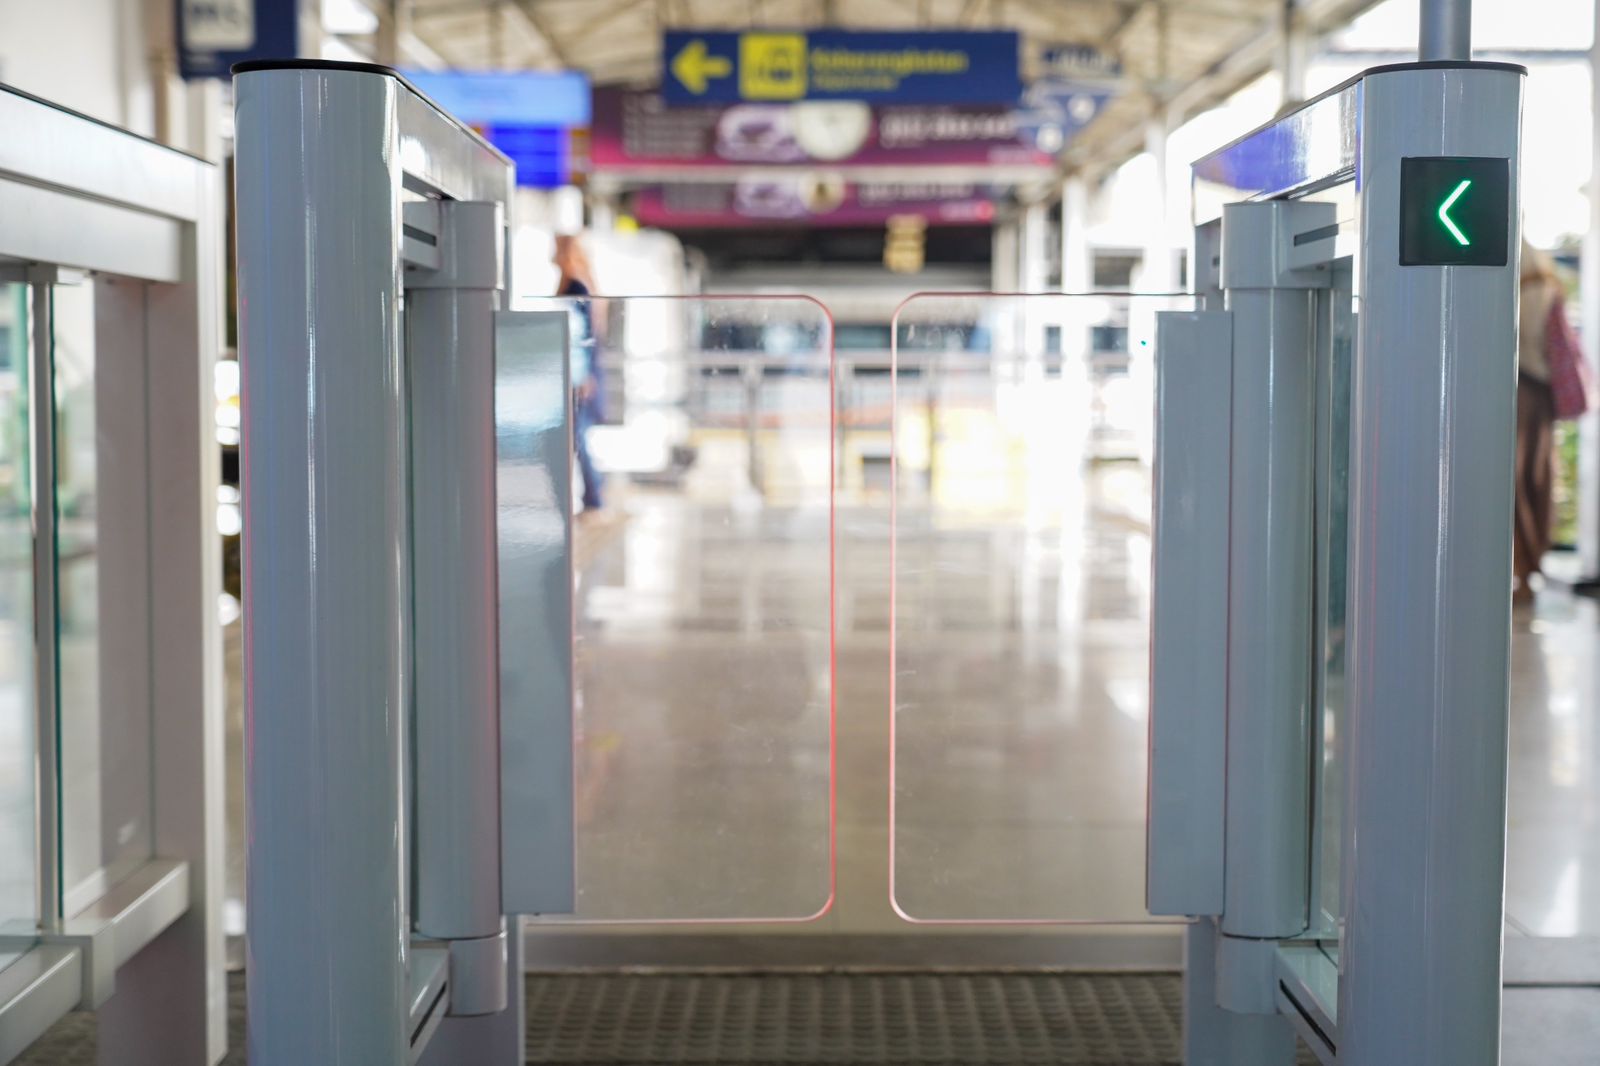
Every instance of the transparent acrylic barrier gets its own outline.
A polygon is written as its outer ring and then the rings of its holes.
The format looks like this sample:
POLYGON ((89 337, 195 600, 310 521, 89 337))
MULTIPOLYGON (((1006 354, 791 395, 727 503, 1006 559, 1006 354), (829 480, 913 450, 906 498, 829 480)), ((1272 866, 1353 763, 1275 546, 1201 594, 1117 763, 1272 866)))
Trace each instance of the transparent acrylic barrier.
POLYGON ((907 920, 934 922, 1144 922, 1149 588, 1153 380, 1156 311, 1194 309, 1190 296, 923 294, 905 301, 895 319, 893 681, 891 880, 895 907, 907 920))
POLYGON ((572 495, 581 507, 574 535, 577 703, 575 729, 576 913, 543 921, 666 922, 806 920, 826 912, 833 887, 832 480, 832 325, 824 307, 802 297, 596 298, 522 302, 519 310, 567 309, 571 337, 576 460, 572 495))
POLYGON ((33 557, 29 433, 30 395, 28 369, 30 340, 29 287, 19 284, 0 284, 0 970, 33 944, 39 915, 37 893, 38 855, 34 761, 37 750, 35 732, 33 557))

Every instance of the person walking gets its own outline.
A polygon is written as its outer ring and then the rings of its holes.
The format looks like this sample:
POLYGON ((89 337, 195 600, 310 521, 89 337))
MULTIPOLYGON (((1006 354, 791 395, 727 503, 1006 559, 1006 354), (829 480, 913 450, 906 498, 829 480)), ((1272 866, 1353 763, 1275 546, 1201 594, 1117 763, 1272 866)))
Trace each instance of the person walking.
POLYGON ((1589 407, 1591 376, 1567 317, 1562 286, 1551 257, 1523 241, 1520 276, 1520 314, 1518 344, 1517 422, 1515 449, 1515 505, 1513 549, 1514 604, 1530 604, 1535 596, 1534 579, 1541 574, 1544 555, 1552 547, 1557 459, 1554 428, 1557 420, 1578 417, 1589 407))
POLYGON ((577 236, 559 234, 555 241, 554 264, 561 271, 556 296, 574 298, 571 316, 573 363, 572 375, 574 432, 574 448, 583 482, 582 513, 598 512, 603 504, 603 478, 593 462, 587 439, 590 428, 604 419, 604 391, 599 356, 599 343, 594 324, 594 279, 588 259, 577 236))

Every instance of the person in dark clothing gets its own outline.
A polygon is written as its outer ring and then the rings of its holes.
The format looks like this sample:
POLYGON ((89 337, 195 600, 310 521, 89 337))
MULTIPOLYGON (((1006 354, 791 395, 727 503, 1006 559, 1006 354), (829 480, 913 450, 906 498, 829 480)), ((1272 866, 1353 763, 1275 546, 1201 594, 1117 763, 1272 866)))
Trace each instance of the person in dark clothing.
POLYGON ((561 272, 557 296, 575 297, 572 316, 574 446, 583 483, 582 504, 584 512, 598 511, 603 505, 603 480, 590 455, 587 439, 588 429, 604 419, 604 391, 599 359, 599 344, 594 325, 593 277, 588 260, 577 237, 565 235, 556 237, 554 262, 561 272))

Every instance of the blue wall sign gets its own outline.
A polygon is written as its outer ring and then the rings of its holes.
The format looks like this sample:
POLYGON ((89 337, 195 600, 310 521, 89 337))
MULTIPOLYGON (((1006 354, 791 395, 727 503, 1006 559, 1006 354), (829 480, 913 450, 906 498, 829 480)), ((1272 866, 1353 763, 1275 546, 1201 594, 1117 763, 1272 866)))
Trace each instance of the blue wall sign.
POLYGON ((722 104, 750 101, 846 100, 902 104, 1014 104, 1021 90, 1018 34, 1011 31, 946 31, 864 32, 823 30, 807 32, 773 32, 667 31, 663 36, 664 73, 662 96, 671 105, 722 104))
POLYGON ((232 64, 252 60, 294 58, 298 53, 298 0, 176 0, 176 24, 180 76, 185 79, 228 78, 232 64))

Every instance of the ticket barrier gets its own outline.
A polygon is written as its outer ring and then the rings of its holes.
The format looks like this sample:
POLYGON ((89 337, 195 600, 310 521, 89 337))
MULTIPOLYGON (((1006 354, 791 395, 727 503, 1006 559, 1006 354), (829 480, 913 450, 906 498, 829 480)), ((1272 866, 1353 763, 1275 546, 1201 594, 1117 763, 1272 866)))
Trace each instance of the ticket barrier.
MULTIPOLYGON (((1299 1033, 1326 1063, 1490 1063, 1498 1060, 1510 486, 1521 70, 1498 64, 1416 64, 1376 69, 1195 165, 1196 293, 1139 298, 1126 342, 1155 356, 1156 480, 1145 914, 1128 911, 1125 892, 1106 892, 1108 909, 1063 907, 1058 872, 1093 880, 1106 836, 1064 836, 1076 858, 1015 878, 1023 892, 962 878, 913 759, 940 758, 970 725, 894 711, 893 905, 921 923, 1187 921, 1186 1062, 1291 1062, 1299 1033)), ((771 413, 743 404, 749 488, 801 501, 779 524, 731 494, 708 535, 809 530, 804 566, 829 577, 824 598, 786 591, 782 606, 810 635, 786 642, 813 688, 784 713, 759 719, 778 689, 732 693, 733 728, 685 747, 691 768, 711 747, 765 731, 816 756, 791 760, 811 800, 739 879, 720 876, 726 852, 700 865, 700 879, 663 877, 664 818, 714 824, 739 804, 709 793, 689 809, 651 810, 651 789, 621 791, 646 820, 632 826, 583 813, 596 722, 655 722, 573 706, 572 385, 595 307, 509 312, 504 254, 507 161, 383 68, 302 62, 241 67, 237 79, 242 377, 246 396, 251 1060, 259 1063, 518 1061, 523 919, 634 922, 795 921, 826 913, 833 898, 834 501, 831 341, 825 312, 769 307, 790 352, 783 400, 771 413), (798 462, 761 461, 767 416, 808 428, 798 462), (778 894, 718 896, 702 887, 759 884, 767 864, 799 858, 818 878, 771 877, 778 894)), ((894 423, 896 535, 947 536, 942 520, 916 526, 905 398, 912 392, 928 446, 918 491, 950 500, 991 478, 939 446, 955 400, 993 404, 974 426, 1050 425, 1049 412, 1028 410, 1051 361, 1030 354, 1058 336, 1066 350, 1093 325, 1077 305, 1035 313, 1034 303, 1085 297, 1007 297, 1015 361, 929 354, 898 362, 916 329, 949 329, 949 293, 918 298, 901 309, 891 401, 894 423), (1004 389, 969 386, 1016 370, 1004 389)), ((639 351, 705 347, 715 298, 618 300, 639 351)), ((718 373, 741 386, 777 372, 729 356, 649 363, 640 394, 716 410, 718 373)), ((936 604, 950 571, 920 591, 903 541, 894 566, 893 677, 942 649, 917 642, 915 599, 936 604)), ((642 566, 761 566, 761 555, 638 560, 642 566)), ((717 642, 772 675, 771 644, 717 642)), ((628 647, 620 615, 610 633, 622 670, 648 648, 628 647)), ((740 635, 765 639, 759 605, 742 607, 740 635)))
POLYGON ((1292 1062, 1292 1029, 1328 1064, 1498 1062, 1505 823, 1511 513, 1518 259, 1518 144, 1523 70, 1502 64, 1432 62, 1376 68, 1194 164, 1197 311, 1163 316, 1159 328, 1151 697, 1148 904, 1152 912, 1196 917, 1185 934, 1188 1063, 1292 1062))
POLYGON ((0 1062, 11 1061, 70 1010, 95 1010, 101 1063, 215 1063, 226 1051, 226 989, 223 965, 223 718, 220 543, 216 524, 220 464, 213 375, 222 340, 221 184, 215 165, 0 85, 0 410, 0 1062))

